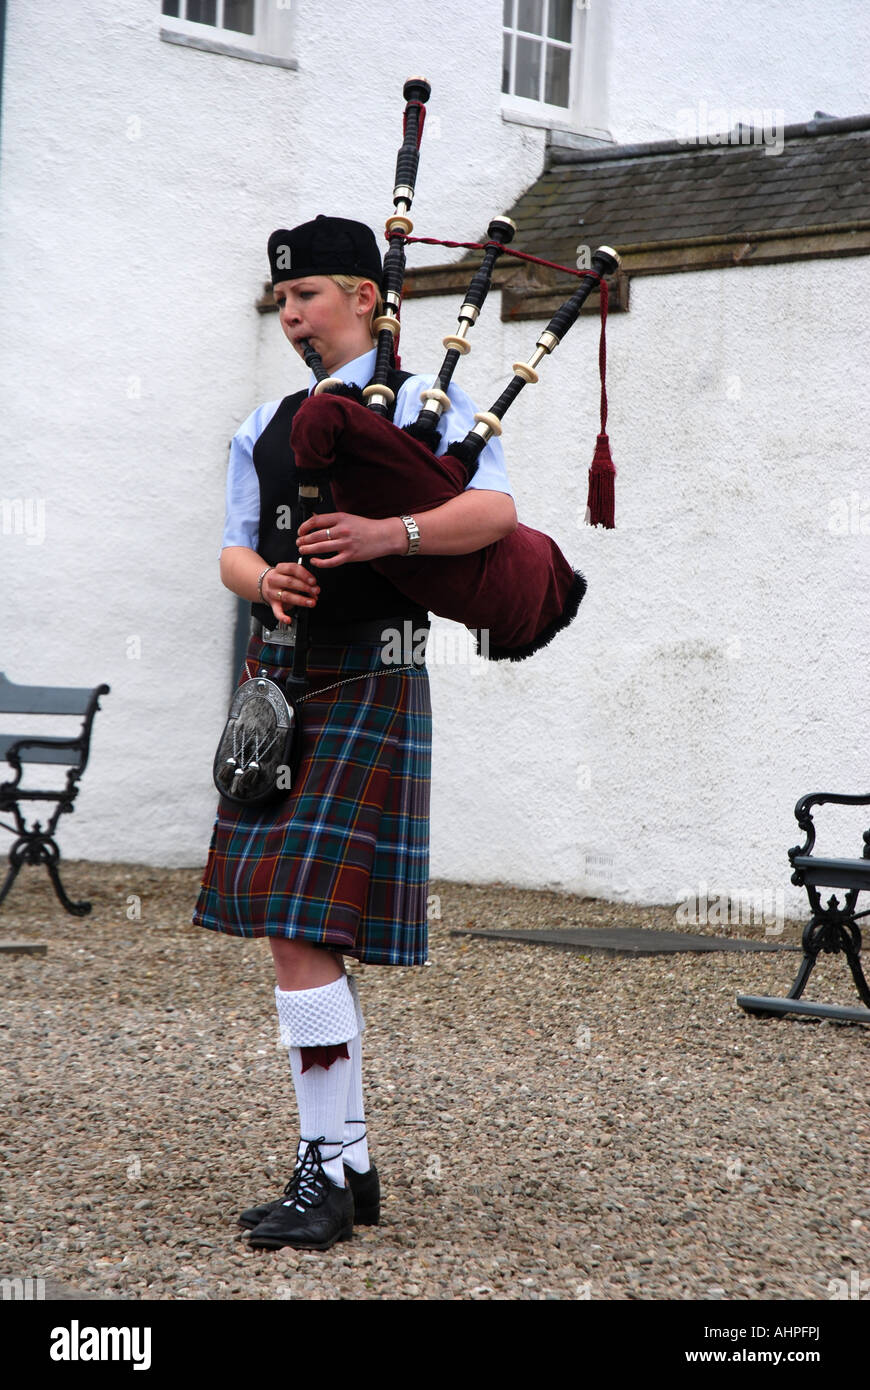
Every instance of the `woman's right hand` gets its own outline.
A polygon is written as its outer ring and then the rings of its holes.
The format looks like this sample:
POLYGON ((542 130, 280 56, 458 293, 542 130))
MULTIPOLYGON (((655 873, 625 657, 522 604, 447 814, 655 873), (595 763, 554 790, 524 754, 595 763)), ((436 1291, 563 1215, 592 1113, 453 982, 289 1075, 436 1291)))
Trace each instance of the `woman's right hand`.
POLYGON ((263 580, 262 589, 264 601, 269 605, 278 622, 289 625, 294 614, 285 610, 295 607, 313 607, 317 600, 320 590, 315 577, 303 564, 291 562, 281 562, 266 573, 263 580))

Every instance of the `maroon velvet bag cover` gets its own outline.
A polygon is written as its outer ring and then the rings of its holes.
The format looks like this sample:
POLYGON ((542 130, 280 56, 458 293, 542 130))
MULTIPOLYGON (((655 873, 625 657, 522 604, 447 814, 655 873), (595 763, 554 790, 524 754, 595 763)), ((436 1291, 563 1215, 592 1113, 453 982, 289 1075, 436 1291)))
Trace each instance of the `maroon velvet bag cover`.
MULTIPOLYGON (((573 619, 586 588, 585 578, 574 570, 551 538, 520 523, 513 533, 479 551, 460 556, 385 557, 369 562, 404 594, 436 614, 488 632, 486 656, 521 660, 542 646, 573 619)), ((303 402, 292 420, 291 441, 299 474, 327 470, 336 509, 375 519, 430 510, 462 493, 469 478, 465 463, 448 453, 439 457, 404 431, 348 397, 324 392, 303 402)))

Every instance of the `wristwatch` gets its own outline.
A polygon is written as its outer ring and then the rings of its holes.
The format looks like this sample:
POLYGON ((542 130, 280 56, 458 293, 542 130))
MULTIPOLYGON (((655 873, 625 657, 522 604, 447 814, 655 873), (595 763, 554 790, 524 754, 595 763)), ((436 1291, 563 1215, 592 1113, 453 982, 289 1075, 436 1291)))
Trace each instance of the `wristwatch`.
POLYGON ((401 519, 404 524, 408 534, 409 541, 408 548, 405 554, 409 556, 417 553, 419 549, 421 539, 419 529, 416 522, 412 516, 402 516, 401 519))

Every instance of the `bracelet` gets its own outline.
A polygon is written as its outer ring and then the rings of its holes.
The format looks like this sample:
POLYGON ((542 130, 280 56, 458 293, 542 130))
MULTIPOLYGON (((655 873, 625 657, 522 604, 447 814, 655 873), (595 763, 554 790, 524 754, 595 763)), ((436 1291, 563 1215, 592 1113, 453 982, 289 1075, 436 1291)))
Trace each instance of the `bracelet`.
POLYGON ((259 577, 257 586, 259 597, 261 602, 265 602, 262 586, 265 575, 272 569, 276 567, 273 565, 268 565, 262 572, 259 577))
POLYGON ((410 516, 402 516, 401 519, 405 526, 409 540, 408 548, 405 554, 409 556, 417 553, 419 549, 421 539, 419 529, 414 518, 410 516))

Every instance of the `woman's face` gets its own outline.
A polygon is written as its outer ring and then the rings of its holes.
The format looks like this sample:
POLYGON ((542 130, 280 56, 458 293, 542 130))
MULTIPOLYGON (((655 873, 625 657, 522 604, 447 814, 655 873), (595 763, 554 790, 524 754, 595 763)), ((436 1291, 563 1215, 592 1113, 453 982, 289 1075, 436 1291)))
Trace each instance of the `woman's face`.
POLYGON ((302 356, 301 340, 308 339, 320 355, 327 371, 332 372, 371 348, 372 342, 368 326, 374 296, 371 284, 365 282, 349 295, 327 276, 309 276, 302 279, 278 282, 273 288, 283 332, 296 350, 302 356))

